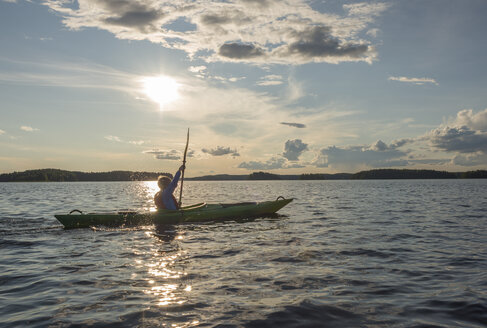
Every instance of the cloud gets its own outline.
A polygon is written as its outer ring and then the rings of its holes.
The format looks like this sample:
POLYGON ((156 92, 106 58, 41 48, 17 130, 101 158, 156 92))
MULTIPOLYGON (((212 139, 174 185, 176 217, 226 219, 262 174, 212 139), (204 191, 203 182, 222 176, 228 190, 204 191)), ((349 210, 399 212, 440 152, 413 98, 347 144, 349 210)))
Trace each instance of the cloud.
POLYGON ((106 140, 114 142, 123 143, 134 145, 138 145, 139 146, 145 143, 145 141, 141 140, 124 141, 124 140, 117 136, 109 135, 108 135, 104 137, 106 140))
POLYGON ((405 157, 408 153, 397 149, 401 143, 388 145, 379 140, 370 146, 351 146, 346 148, 342 148, 334 146, 322 149, 319 155, 312 164, 318 167, 324 167, 335 166, 333 167, 344 166, 353 167, 363 165, 374 167, 383 167, 404 166, 408 165, 408 161, 405 157))
POLYGON ((207 69, 207 67, 202 65, 200 66, 191 66, 187 69, 191 72, 196 73, 201 73, 207 69))
MULTIPOLYGON (((449 152, 466 153, 487 153, 487 109, 475 113, 472 109, 466 110, 466 109, 458 112, 456 117, 448 123, 434 129, 424 136, 423 139, 429 141, 431 146, 437 149, 449 152)), ((457 160, 458 163, 466 161, 473 156, 464 156, 457 160)))
POLYGON ((257 85, 262 86, 270 86, 279 85, 283 84, 283 81, 273 80, 269 81, 259 81, 255 84, 257 85))
POLYGON ((232 77, 227 79, 229 80, 227 81, 233 82, 237 82, 237 81, 246 79, 246 77, 232 77))
POLYGON ((272 158, 268 160, 265 162, 255 161, 243 162, 239 164, 238 168, 242 168, 250 170, 268 170, 279 169, 283 168, 286 162, 285 158, 279 157, 272 157, 272 158))
POLYGON ((33 37, 26 35, 24 35, 24 39, 28 40, 32 40, 35 39, 33 40, 46 41, 50 41, 55 40, 51 37, 33 37))
POLYGON ((137 145, 141 145, 145 143, 143 140, 135 140, 133 141, 128 141, 129 144, 137 145))
POLYGON ((7 133, 5 131, 0 129, 0 135, 7 133))
POLYGON ((394 150, 405 145, 405 144, 414 142, 414 139, 402 139, 398 140, 394 140, 390 145, 385 144, 383 141, 379 140, 377 141, 368 148, 369 150, 378 151, 383 151, 394 150))
POLYGON ((373 3, 362 2, 358 3, 352 4, 347 4, 343 5, 343 8, 348 11, 350 15, 362 17, 375 16, 380 16, 381 13, 389 7, 389 5, 385 3, 377 2, 373 3))
POLYGON ((132 93, 134 89, 133 81, 137 78, 137 76, 124 72, 116 70, 107 66, 82 61, 76 62, 42 61, 28 61, 13 59, 9 59, 0 57, 0 62, 7 64, 13 68, 11 71, 0 72, 0 81, 10 84, 20 84, 42 86, 50 86, 71 88, 107 89, 132 93))
POLYGON ((379 35, 381 31, 379 31, 381 30, 377 28, 373 28, 369 30, 365 33, 368 35, 375 38, 379 35))
POLYGON ((443 165, 451 162, 451 160, 449 159, 436 159, 432 158, 418 159, 414 159, 408 158, 408 162, 411 164, 420 164, 439 165, 443 165))
POLYGON ((39 129, 28 126, 21 126, 20 129, 27 132, 32 132, 39 131, 39 129))
MULTIPOLYGON (((142 32, 153 30, 157 29, 157 22, 164 18, 165 14, 155 6, 151 6, 150 3, 141 3, 136 1, 124 0, 100 0, 96 2, 112 14, 105 17, 101 16, 100 19, 107 24, 124 27, 135 28, 142 32)), ((80 1, 80 9, 83 3, 88 3, 91 1, 80 1)))
POLYGON ((283 84, 283 77, 280 75, 267 75, 263 77, 262 77, 260 82, 259 80, 256 84, 260 86, 266 86, 279 85, 283 84))
POLYGON ((198 57, 207 61, 236 61, 266 64, 275 63, 295 65, 310 62, 324 62, 337 63, 345 61, 364 61, 370 63, 376 58, 374 47, 363 37, 368 37, 369 26, 390 6, 382 2, 344 5, 342 11, 327 9, 316 10, 306 0, 286 1, 265 0, 221 1, 204 1, 194 2, 159 0, 133 1, 125 0, 78 0, 78 6, 72 6, 70 1, 47 0, 43 3, 61 17, 64 25, 73 30, 92 28, 108 31, 120 39, 135 40, 147 40, 167 48, 185 51, 191 58, 198 57), (191 27, 183 30, 180 25, 173 22, 182 22, 191 27))
POLYGON ((435 79, 429 78, 423 77, 425 78, 418 78, 398 77, 394 77, 392 76, 388 78, 388 80, 395 81, 397 81, 407 83, 412 83, 418 85, 422 85, 426 83, 432 83, 430 84, 438 85, 438 84, 435 79))
POLYGON ((219 50, 219 55, 225 57, 232 59, 247 59, 251 58, 260 57, 264 55, 264 51, 260 48, 252 44, 230 43, 221 46, 219 50))
POLYGON ((142 153, 154 155, 155 159, 168 160, 180 160, 182 159, 182 155, 180 151, 176 150, 167 150, 169 151, 163 150, 147 150, 149 151, 145 151, 142 153))
POLYGON ((433 130, 429 133, 428 138, 433 147, 449 152, 469 153, 482 152, 487 153, 487 132, 483 132, 472 130, 466 126, 458 127, 451 127, 445 126, 433 130))
POLYGON ((161 17, 159 12, 148 10, 134 11, 127 12, 117 17, 109 17, 104 20, 109 24, 124 26, 131 27, 136 27, 141 28, 148 25, 157 20, 161 17))
POLYGON ((306 166, 296 163, 289 163, 285 158, 281 157, 273 157, 265 161, 253 161, 243 162, 239 164, 238 168, 243 168, 249 170, 268 170, 283 169, 302 168, 306 166))
POLYGON ((391 141, 393 142, 389 145, 389 149, 395 149, 403 146, 409 143, 411 143, 415 142, 415 139, 413 138, 404 138, 406 139, 402 139, 391 141))
POLYGON ((452 160, 452 163, 456 165, 467 166, 487 165, 487 154, 485 153, 474 153, 472 154, 459 154, 455 156, 452 160))
POLYGON ((306 125, 305 124, 297 123, 284 122, 280 122, 280 124, 289 126, 297 128, 306 128, 306 125))
POLYGON ((110 135, 104 137, 106 140, 118 142, 122 142, 122 141, 119 137, 110 135))
POLYGON ((457 113, 456 119, 453 123, 457 126, 465 126, 471 129, 480 131, 487 132, 487 109, 485 109, 476 113, 471 109, 464 109, 457 113))
POLYGON ((331 28, 327 26, 314 26, 301 31, 294 31, 291 35, 297 40, 289 44, 281 55, 293 55, 311 60, 314 59, 335 58, 338 62, 343 60, 352 61, 358 59, 365 59, 370 54, 371 50, 370 46, 366 44, 354 43, 349 43, 341 42, 338 38, 331 36, 331 28))
POLYGON ((237 81, 245 79, 247 77, 228 77, 220 76, 212 75, 214 76, 209 76, 209 78, 225 83, 230 82, 237 82, 237 81))
POLYGON ((254 5, 260 7, 267 7, 271 6, 272 3, 276 1, 273 0, 240 0, 244 3, 251 4, 249 5, 254 5))
POLYGON ((296 140, 290 140, 286 141, 284 149, 283 157, 291 161, 297 161, 299 157, 304 151, 308 150, 308 145, 304 143, 299 139, 294 139, 296 140))
POLYGON ((205 153, 209 154, 213 156, 219 156, 230 155, 233 157, 241 156, 240 155, 235 148, 235 150, 230 149, 230 147, 217 146, 217 148, 211 149, 202 149, 202 152, 205 153))

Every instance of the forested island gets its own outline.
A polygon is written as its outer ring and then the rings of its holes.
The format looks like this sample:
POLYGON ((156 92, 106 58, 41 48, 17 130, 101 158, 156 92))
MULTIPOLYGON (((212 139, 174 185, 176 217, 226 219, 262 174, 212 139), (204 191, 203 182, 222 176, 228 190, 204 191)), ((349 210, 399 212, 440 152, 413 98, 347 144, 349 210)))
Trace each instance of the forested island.
MULTIPOLYGON (((187 178, 185 180, 202 181, 251 180, 342 180, 385 179, 470 179, 487 178, 487 170, 482 170, 462 172, 451 172, 430 170, 392 169, 376 169, 356 173, 318 174, 282 175, 274 174, 266 172, 256 172, 246 175, 232 175, 224 174, 187 178)), ((0 174, 0 182, 36 182, 91 181, 156 181, 159 175, 166 175, 172 177, 171 173, 157 172, 119 171, 101 172, 91 172, 69 171, 57 169, 38 169, 19 172, 0 174)))

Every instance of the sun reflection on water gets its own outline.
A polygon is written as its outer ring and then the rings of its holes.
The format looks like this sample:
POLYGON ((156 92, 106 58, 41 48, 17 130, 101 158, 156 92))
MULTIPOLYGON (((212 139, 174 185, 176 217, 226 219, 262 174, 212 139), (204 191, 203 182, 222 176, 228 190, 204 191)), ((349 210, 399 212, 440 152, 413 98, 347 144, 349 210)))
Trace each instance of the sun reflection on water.
POLYGON ((145 235, 152 238, 156 237, 163 241, 158 248, 153 248, 145 252, 147 259, 138 265, 145 270, 146 276, 147 288, 142 291, 147 295, 154 296, 153 304, 160 307, 165 307, 179 305, 186 303, 193 287, 184 280, 187 275, 183 267, 186 252, 180 249, 175 240, 183 240, 183 235, 173 235, 172 243, 167 243, 165 237, 157 233, 150 231, 146 231, 145 235), (173 246, 175 246, 173 249, 167 250, 173 246))
POLYGON ((159 190, 159 188, 157 184, 157 181, 144 181, 142 185, 141 185, 143 190, 141 193, 145 194, 146 202, 146 206, 145 206, 150 212, 154 212, 157 210, 154 203, 153 198, 154 200, 154 196, 159 190))

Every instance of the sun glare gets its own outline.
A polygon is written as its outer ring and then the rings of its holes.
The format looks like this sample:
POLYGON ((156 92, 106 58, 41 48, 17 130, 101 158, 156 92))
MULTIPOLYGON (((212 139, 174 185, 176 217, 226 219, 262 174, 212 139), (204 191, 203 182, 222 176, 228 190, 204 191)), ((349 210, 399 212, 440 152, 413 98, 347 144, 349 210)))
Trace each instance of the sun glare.
POLYGON ((143 91, 150 99, 159 104, 161 111, 164 107, 164 106, 178 99, 179 97, 179 84, 173 79, 169 77, 165 76, 157 76, 153 77, 147 77, 142 80, 143 86, 143 91))

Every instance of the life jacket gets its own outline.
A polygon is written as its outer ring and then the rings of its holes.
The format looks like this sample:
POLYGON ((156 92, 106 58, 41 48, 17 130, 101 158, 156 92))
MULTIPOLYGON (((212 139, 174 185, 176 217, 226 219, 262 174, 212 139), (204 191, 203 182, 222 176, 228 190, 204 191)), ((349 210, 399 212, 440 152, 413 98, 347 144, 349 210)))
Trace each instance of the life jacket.
MULTIPOLYGON (((166 207, 163 201, 161 192, 158 192, 155 194, 154 201, 155 204, 158 209, 166 209, 166 207)), ((171 195, 173 201, 176 207, 176 209, 179 209, 179 205, 177 200, 174 195, 171 195)))

